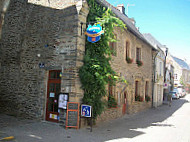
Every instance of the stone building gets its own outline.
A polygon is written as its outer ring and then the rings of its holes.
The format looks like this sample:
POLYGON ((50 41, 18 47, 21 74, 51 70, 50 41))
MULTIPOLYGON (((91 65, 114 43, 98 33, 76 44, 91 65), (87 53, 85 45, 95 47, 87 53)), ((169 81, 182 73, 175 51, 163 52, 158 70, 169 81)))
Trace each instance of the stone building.
POLYGON ((82 63, 85 47, 85 39, 84 30, 87 28, 85 24, 88 13, 88 7, 87 3, 81 0, 75 1, 65 0, 61 4, 59 0, 53 2, 50 0, 11 0, 7 8, 4 18, 4 23, 2 29, 2 37, 0 43, 0 61, 1 65, 0 72, 0 111, 14 115, 28 118, 43 119, 55 121, 58 121, 58 116, 59 114, 57 105, 58 99, 58 92, 63 91, 69 93, 69 101, 74 102, 81 102, 83 95, 83 90, 80 89, 80 83, 78 75, 78 70, 82 63), (63 4, 67 2, 67 6, 63 4))
MULTIPOLYGON (((4 19, 4 23, 2 27, 2 37, 0 43, 0 61, 1 65, 0 72, 0 111, 15 115, 31 118, 40 119, 44 119, 57 122, 60 121, 58 116, 66 113, 58 111, 58 97, 59 91, 69 93, 69 101, 81 103, 83 96, 83 91, 79 80, 78 71, 79 67, 83 64, 82 61, 85 49, 85 37, 84 32, 86 29, 86 18, 88 14, 88 4, 83 0, 66 0, 62 1, 58 0, 10 0, 4 19)), ((122 31, 116 27, 114 33, 119 41, 115 44, 111 44, 116 51, 116 55, 113 56, 112 67, 119 75, 128 81, 128 85, 123 83, 119 83, 109 89, 117 101, 118 106, 104 111, 98 119, 98 121, 119 117, 126 113, 134 113, 142 110, 151 107, 153 71, 153 59, 156 50, 144 37, 136 28, 134 20, 129 18, 124 14, 123 5, 116 8, 108 3, 104 0, 95 0, 102 5, 111 8, 114 14, 126 24, 127 30, 122 31)))
POLYGON ((176 57, 172 56, 175 69, 174 70, 174 86, 177 87, 183 87, 183 88, 190 83, 190 68, 188 64, 183 60, 176 57))
POLYGON ((113 59, 111 63, 112 67, 119 75, 127 80, 128 86, 122 83, 118 83, 110 89, 108 89, 113 95, 117 101, 117 108, 109 108, 103 113, 99 119, 101 120, 113 118, 121 116, 127 113, 129 114, 138 112, 151 107, 152 91, 153 69, 153 58, 156 54, 156 50, 144 37, 139 31, 135 24, 134 19, 129 19, 125 13, 125 9, 123 5, 118 5, 118 7, 115 7, 103 0, 97 0, 100 4, 111 9, 115 15, 125 23, 127 30, 122 31, 118 28, 115 28, 114 33, 118 41, 114 44, 110 44, 111 48, 115 50, 115 55, 112 55, 113 59))
POLYGON ((163 46, 160 42, 155 39, 150 33, 145 33, 147 34, 143 34, 144 36, 158 51, 155 57, 154 58, 155 65, 154 68, 154 84, 153 91, 154 89, 153 98, 153 106, 156 107, 162 105, 163 101, 163 94, 164 78, 165 61, 165 54, 163 50, 161 49, 163 46))

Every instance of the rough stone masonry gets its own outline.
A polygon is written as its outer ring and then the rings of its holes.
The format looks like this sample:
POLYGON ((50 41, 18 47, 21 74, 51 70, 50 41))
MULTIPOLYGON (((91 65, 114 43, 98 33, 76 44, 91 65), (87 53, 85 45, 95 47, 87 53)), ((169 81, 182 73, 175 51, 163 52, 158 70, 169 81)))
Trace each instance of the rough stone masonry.
POLYGON ((27 1, 23 0, 10 0, 10 3, 4 17, 4 23, 2 29, 2 37, 0 43, 0 64, 1 62, 0 71, 0 111, 2 111, 13 115, 22 116, 28 118, 32 118, 43 119, 45 116, 45 111, 47 92, 47 83, 49 70, 61 70, 66 77, 61 79, 61 89, 70 92, 70 101, 80 101, 83 96, 83 92, 80 88, 80 84, 77 70, 81 66, 85 48, 85 37, 83 33, 86 24, 81 24, 82 22, 86 23, 86 17, 88 13, 87 5, 81 0, 75 1, 66 7, 61 8, 51 4, 45 5, 43 3, 37 3, 31 0, 27 1), (40 68, 39 64, 45 67, 40 68))

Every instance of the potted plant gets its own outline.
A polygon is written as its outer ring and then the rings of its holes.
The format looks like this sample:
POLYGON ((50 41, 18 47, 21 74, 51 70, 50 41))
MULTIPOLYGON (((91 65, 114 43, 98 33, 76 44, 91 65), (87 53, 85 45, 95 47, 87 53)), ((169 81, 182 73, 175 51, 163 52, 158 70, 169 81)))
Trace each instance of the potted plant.
POLYGON ((108 108, 116 108, 117 107, 117 103, 115 98, 113 96, 109 96, 108 99, 108 108))
POLYGON ((135 95, 135 101, 138 101, 143 102, 144 100, 144 98, 143 97, 139 95, 135 95))
POLYGON ((129 63, 129 64, 133 62, 133 59, 129 57, 126 58, 127 63, 129 63))
POLYGON ((145 98, 146 102, 149 102, 151 100, 150 96, 146 95, 145 94, 145 98))
POLYGON ((136 62, 138 66, 139 67, 143 65, 143 62, 139 60, 136 61, 136 62))

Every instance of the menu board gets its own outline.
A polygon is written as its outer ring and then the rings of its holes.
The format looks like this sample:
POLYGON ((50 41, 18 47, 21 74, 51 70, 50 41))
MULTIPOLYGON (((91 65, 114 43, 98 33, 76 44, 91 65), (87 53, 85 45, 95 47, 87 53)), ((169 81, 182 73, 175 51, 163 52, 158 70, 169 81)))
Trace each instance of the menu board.
POLYGON ((78 129, 79 125, 79 103, 75 102, 68 102, 67 105, 67 110, 66 125, 66 130, 69 126, 70 127, 78 129))

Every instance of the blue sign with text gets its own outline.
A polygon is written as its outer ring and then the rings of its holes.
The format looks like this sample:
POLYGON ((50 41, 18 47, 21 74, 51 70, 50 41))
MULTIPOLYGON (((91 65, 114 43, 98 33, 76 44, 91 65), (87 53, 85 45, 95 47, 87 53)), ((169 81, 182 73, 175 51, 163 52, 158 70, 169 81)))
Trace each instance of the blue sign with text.
POLYGON ((83 105, 85 104, 81 105, 81 116, 86 117, 91 117, 91 116, 92 108, 91 110, 92 107, 88 105, 83 105))

